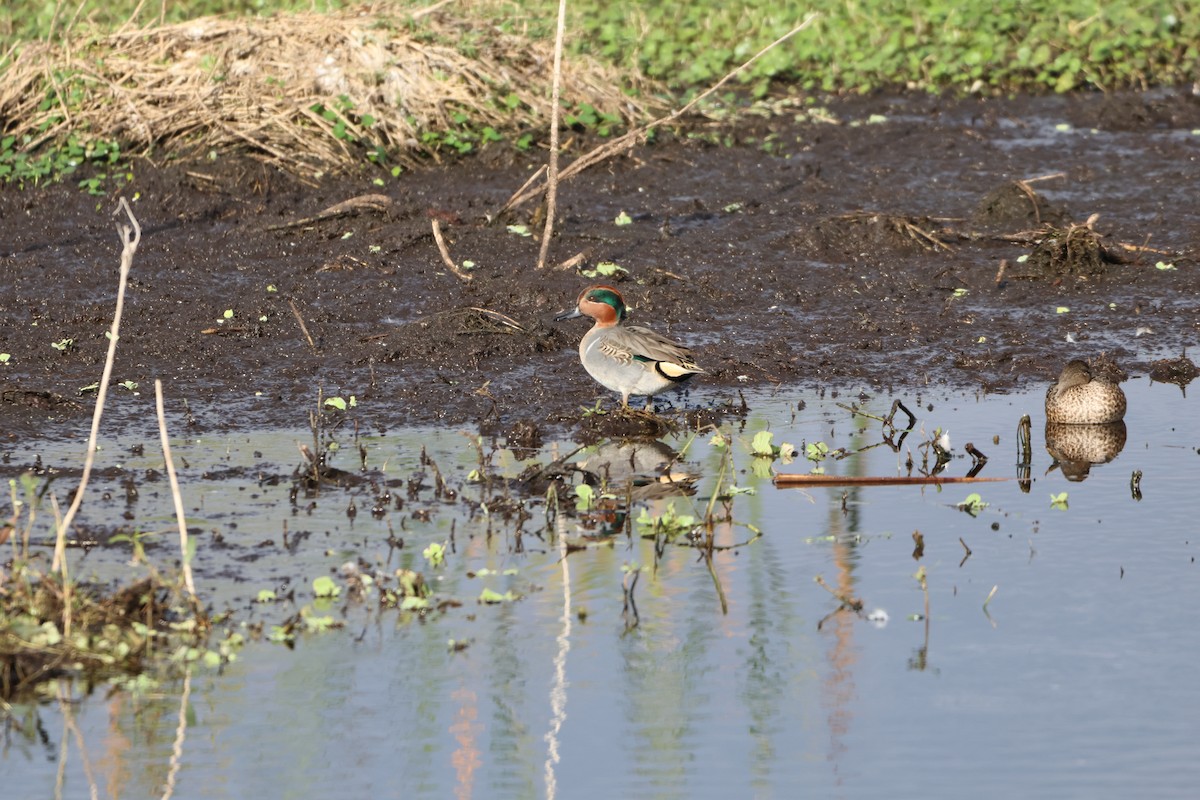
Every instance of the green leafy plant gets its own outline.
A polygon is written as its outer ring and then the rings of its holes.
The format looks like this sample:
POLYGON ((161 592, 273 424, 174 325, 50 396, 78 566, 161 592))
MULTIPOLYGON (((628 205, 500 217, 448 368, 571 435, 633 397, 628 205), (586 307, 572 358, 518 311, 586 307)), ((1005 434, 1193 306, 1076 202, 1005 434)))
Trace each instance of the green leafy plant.
POLYGON ((652 536, 661 533, 669 539, 689 532, 696 526, 696 519, 693 515, 677 514, 673 502, 668 502, 666 510, 659 516, 652 516, 644 506, 641 510, 636 522, 642 529, 650 529, 646 532, 652 536))
POLYGON ((328 576, 322 576, 313 580, 312 586, 315 596, 321 598, 335 598, 339 596, 341 592, 341 588, 328 576))
POLYGON ((586 484, 581 484, 575 487, 576 503, 576 510, 581 512, 590 510, 593 506, 595 498, 595 492, 593 488, 586 484))
POLYGON ((431 567, 438 568, 442 566, 444 562, 445 552, 445 547, 440 543, 430 543, 421 553, 431 567))
POLYGON ((977 493, 970 493, 964 500, 957 504, 958 508, 973 517, 977 517, 985 508, 987 508, 990 504, 983 501, 981 495, 977 493))
POLYGON ((495 591, 489 588, 485 588, 481 591, 479 602, 485 604, 494 604, 515 601, 520 597, 510 590, 502 594, 495 591))
POLYGON ((602 416, 607 414, 608 412, 602 408, 602 401, 598 399, 593 407, 581 407, 582 415, 585 419, 592 416, 602 416))
POLYGON ((583 270, 579 273, 586 277, 594 278, 599 277, 607 277, 605 278, 617 277, 629 274, 629 270, 623 266, 611 261, 603 261, 598 263, 594 269, 587 270, 583 270))

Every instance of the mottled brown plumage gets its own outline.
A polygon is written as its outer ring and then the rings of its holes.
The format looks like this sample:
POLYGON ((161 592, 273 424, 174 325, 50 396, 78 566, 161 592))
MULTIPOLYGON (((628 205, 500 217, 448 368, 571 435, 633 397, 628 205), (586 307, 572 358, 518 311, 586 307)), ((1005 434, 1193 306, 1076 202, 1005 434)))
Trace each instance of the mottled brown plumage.
POLYGON ((1091 369, 1086 362, 1077 359, 1071 361, 1064 367, 1057 380, 1047 391, 1045 406, 1047 422, 1070 424, 1100 424, 1116 422, 1123 419, 1126 409, 1126 396, 1118 385, 1092 375, 1091 369))

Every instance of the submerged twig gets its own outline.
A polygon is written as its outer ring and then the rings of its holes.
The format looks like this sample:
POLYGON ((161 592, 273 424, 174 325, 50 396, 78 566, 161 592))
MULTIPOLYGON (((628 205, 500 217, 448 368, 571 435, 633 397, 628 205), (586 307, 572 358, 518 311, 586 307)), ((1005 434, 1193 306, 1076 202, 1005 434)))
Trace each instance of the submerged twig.
POLYGON ((183 503, 176 471, 172 457, 165 417, 161 379, 155 379, 156 410, 164 459, 173 498, 175 512, 179 528, 181 553, 181 561, 185 585, 190 598, 194 601, 196 597, 195 587, 190 562, 188 533, 183 503))
POLYGON ((841 592, 835 589, 826 582, 822 576, 818 575, 813 579, 816 583, 827 591, 832 595, 841 603, 843 607, 848 608, 856 612, 860 612, 865 605, 862 600, 846 593, 841 592))
POLYGON ((732 457, 731 448, 726 447, 714 488, 705 512, 704 523, 706 534, 705 545, 703 549, 704 557, 709 573, 713 580, 723 614, 728 615, 728 602, 719 577, 714 566, 713 555, 715 540, 713 513, 720 490, 732 457))

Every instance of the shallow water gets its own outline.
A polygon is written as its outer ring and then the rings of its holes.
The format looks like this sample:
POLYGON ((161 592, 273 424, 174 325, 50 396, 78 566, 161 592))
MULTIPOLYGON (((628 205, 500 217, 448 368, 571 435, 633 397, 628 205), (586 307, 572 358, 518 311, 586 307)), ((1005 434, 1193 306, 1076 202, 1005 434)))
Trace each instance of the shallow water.
MULTIPOLYGON (((714 554, 712 575, 695 547, 668 546, 654 570, 653 541, 621 536, 560 558, 556 537, 542 534, 544 508, 535 501, 518 549, 510 528, 463 502, 416 501, 374 520, 369 488, 328 490, 292 511, 289 479, 262 480, 294 462, 303 431, 245 433, 176 443, 190 516, 205 530, 195 566, 200 594, 243 620, 275 624, 312 599, 311 581, 351 559, 419 569, 433 580, 437 598, 457 597, 464 605, 427 618, 338 601, 345 629, 300 637, 294 650, 255 641, 221 674, 197 667, 188 678, 143 696, 59 687, 72 701, 15 706, 2 736, 6 797, 83 796, 160 796, 171 781, 175 797, 718 796, 1185 796, 1200 778, 1194 733, 1200 694, 1191 669, 1200 654, 1189 611, 1200 603, 1193 497, 1200 460, 1190 402, 1178 388, 1137 377, 1124 384, 1130 401, 1125 446, 1111 463, 1093 466, 1083 482, 1068 482, 1043 449, 1040 391, 1029 395, 903 395, 920 422, 898 453, 883 444, 825 464, 831 474, 896 475, 937 428, 948 429, 955 455, 945 475, 965 475, 967 440, 991 457, 982 476, 1015 477, 1017 421, 1024 412, 1034 419, 1033 482, 1027 494, 1016 480, 968 485, 779 489, 753 473, 744 443, 769 424, 775 441, 857 450, 881 443, 879 422, 855 420, 839 405, 856 398, 796 394, 749 398, 752 411, 735 432, 736 484, 757 490, 733 500, 734 519, 763 531, 762 538, 714 554), (297 590, 295 604, 258 606, 250 598, 266 587, 297 590), (453 535, 453 547, 440 571, 427 566, 420 551, 453 535), (623 584, 633 563, 644 568, 634 589, 637 615, 625 609, 623 584), (523 595, 516 603, 476 604, 483 586, 523 595), (862 615, 845 609, 815 578, 865 604, 862 615), (989 504, 974 518, 956 507, 973 491, 989 504), (221 466, 239 473, 215 484, 196 477, 221 466), (923 565, 927 575, 929 616, 915 572, 923 565), (1134 470, 1143 472, 1140 501, 1129 489, 1134 470), (406 546, 389 554, 388 532, 404 537, 406 546), (1067 509, 1052 508, 1051 495, 1068 492, 1067 509), (434 509, 429 523, 410 516, 416 507, 434 509), (924 536, 924 555, 914 560, 915 530, 924 536), (729 604, 723 614, 714 574, 729 604)), ((423 429, 362 438, 371 468, 385 467, 402 496, 424 445, 460 497, 471 497, 477 453, 460 432, 423 429)), ((722 459, 706 435, 667 440, 701 476, 695 498, 674 498, 676 511, 702 515, 722 459)), ((128 574, 127 549, 114 545, 71 554, 76 574, 128 574)), ((165 486, 141 488, 138 523, 171 514, 165 486)), ((141 470, 155 463, 149 438, 145 457, 128 457, 128 441, 106 449, 111 458, 141 470)), ((754 538, 748 527, 717 529, 718 547, 754 538)), ((514 476, 524 464, 504 450, 494 456, 495 469, 514 476)), ((41 447, 44 461, 71 461, 70 450, 41 447)), ((357 465, 347 432, 337 466, 357 465)), ((576 538, 578 518, 563 514, 559 530, 576 538)), ((885 415, 893 398, 880 396, 864 407, 885 415)), ((150 556, 169 563, 170 539, 150 556)), ((32 460, 35 451, 17 449, 10 463, 32 460)), ((805 472, 804 458, 779 470, 805 472)))

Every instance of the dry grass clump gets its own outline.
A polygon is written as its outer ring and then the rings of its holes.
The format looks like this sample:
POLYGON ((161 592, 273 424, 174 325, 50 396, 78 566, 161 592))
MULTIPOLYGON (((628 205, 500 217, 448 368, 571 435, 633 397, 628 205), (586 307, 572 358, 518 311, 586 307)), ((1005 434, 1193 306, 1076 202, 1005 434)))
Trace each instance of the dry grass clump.
MULTIPOLYGON (((342 11, 246 19, 207 17, 179 24, 128 29, 97 37, 74 35, 64 41, 24 43, 0 71, 0 117, 5 135, 14 135, 27 152, 74 135, 118 140, 128 152, 244 149, 287 168, 303 172, 352 164, 373 148, 382 148, 390 159, 405 161, 433 151, 445 133, 490 127, 502 133, 548 129, 554 42, 531 41, 481 21, 457 18, 443 12, 422 14, 342 11)), ((649 84, 580 56, 563 65, 563 97, 572 105, 587 103, 630 124, 650 115, 649 84)))

